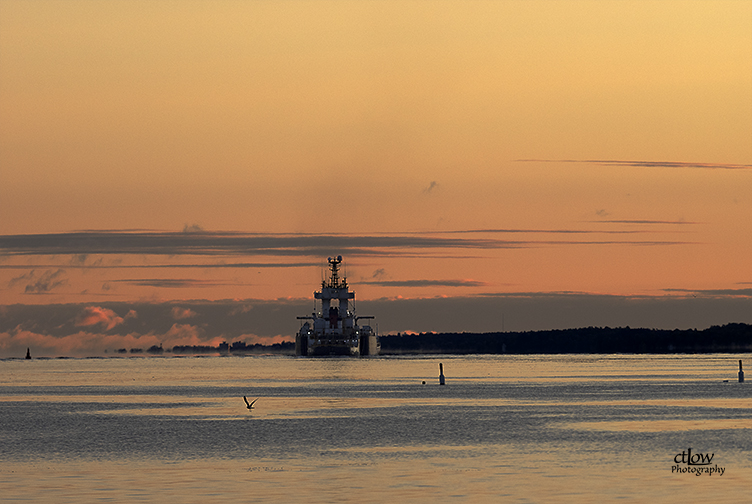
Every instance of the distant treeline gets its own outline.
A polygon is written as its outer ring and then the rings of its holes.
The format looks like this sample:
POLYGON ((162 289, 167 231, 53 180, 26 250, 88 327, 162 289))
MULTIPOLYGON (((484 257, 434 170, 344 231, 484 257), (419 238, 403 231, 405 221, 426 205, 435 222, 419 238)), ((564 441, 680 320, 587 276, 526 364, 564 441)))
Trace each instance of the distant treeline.
POLYGON ((721 326, 713 326, 704 330, 671 330, 594 327, 574 329, 522 332, 472 333, 431 333, 390 335, 380 337, 382 354, 543 354, 588 353, 602 354, 617 353, 736 353, 752 351, 752 325, 733 323, 721 326))
POLYGON ((271 345, 254 344, 248 345, 244 342, 240 341, 236 341, 231 344, 224 342, 215 347, 209 346, 173 346, 172 353, 182 354, 213 353, 219 353, 224 354, 233 353, 237 354, 252 353, 294 353, 295 349, 295 342, 289 342, 275 343, 271 345))
MULTIPOLYGON (((583 353, 603 354, 618 353, 741 353, 752 352, 752 324, 732 323, 721 326, 715 326, 702 330, 672 330, 593 327, 574 329, 523 332, 399 334, 380 337, 381 355, 409 354, 550 354, 583 353)), ((248 345, 240 340, 230 344, 223 342, 216 346, 202 345, 183 345, 164 350, 161 345, 148 348, 145 352, 158 355, 166 352, 176 354, 225 354, 270 353, 295 354, 295 342, 285 342, 268 345, 256 344, 248 345)), ((143 349, 133 348, 129 351, 124 348, 114 352, 123 354, 128 353, 136 354, 145 353, 143 349)))
MULTIPOLYGON (((216 346, 204 345, 179 345, 175 346, 170 349, 163 349, 162 345, 155 345, 147 349, 146 353, 157 355, 165 353, 182 354, 228 354, 232 353, 236 354, 255 353, 294 353, 295 349, 295 342, 285 342, 268 345, 256 344, 248 345, 244 342, 238 341, 231 344, 224 342, 216 346)), ((115 353, 122 354, 130 353, 133 354, 140 354, 145 352, 142 348, 132 348, 129 350, 123 348, 115 350, 115 353)))

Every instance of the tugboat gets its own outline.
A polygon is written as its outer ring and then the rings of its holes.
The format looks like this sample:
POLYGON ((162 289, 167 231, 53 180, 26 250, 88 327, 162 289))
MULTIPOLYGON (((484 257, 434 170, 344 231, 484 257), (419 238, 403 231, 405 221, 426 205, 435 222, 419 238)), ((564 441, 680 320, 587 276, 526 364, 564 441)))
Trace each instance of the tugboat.
POLYGON ((373 319, 373 316, 356 316, 354 308, 349 302, 355 298, 355 293, 350 291, 345 277, 339 278, 339 269, 342 262, 342 256, 328 258, 330 273, 329 279, 322 281, 321 291, 314 292, 314 299, 321 300, 321 312, 314 311, 311 316, 296 317, 300 320, 307 320, 302 325, 296 337, 296 356, 328 356, 332 355, 361 356, 379 355, 380 347, 378 336, 370 325, 357 325, 360 319, 373 319), (337 300, 337 306, 332 306, 332 300, 337 300))

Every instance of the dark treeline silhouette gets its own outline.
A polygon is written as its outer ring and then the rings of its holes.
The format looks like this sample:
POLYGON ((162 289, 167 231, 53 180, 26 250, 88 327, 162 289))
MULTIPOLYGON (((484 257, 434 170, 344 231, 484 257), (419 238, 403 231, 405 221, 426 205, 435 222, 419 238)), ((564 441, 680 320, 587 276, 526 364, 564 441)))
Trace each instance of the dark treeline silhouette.
MULTIPOLYGON (((413 354, 548 354, 583 353, 603 354, 618 353, 741 353, 752 352, 752 325, 740 323, 732 323, 721 326, 712 326, 703 330, 662 330, 658 329, 594 327, 558 330, 519 332, 465 333, 430 333, 389 335, 380 337, 382 355, 413 354)), ((295 342, 276 343, 271 345, 253 344, 249 345, 241 341, 231 343, 223 342, 216 346, 204 345, 180 345, 164 350, 161 345, 154 345, 145 351, 150 354, 161 354, 166 351, 175 354, 222 354, 271 353, 294 354, 295 342)), ((143 353, 142 349, 132 348, 129 353, 143 353)), ((126 353, 127 349, 117 349, 115 353, 126 353)))
POLYGON ((295 342, 289 342, 275 343, 271 345, 255 344, 249 345, 241 341, 237 341, 230 344, 223 342, 216 346, 202 345, 187 345, 175 346, 171 349, 173 354, 210 354, 214 353, 227 354, 262 353, 294 353, 295 349, 295 342))
POLYGON ((721 326, 713 326, 704 330, 671 330, 594 327, 574 329, 522 332, 474 333, 428 333, 384 336, 380 337, 382 354, 539 354, 584 353, 606 354, 613 353, 735 353, 752 351, 752 325, 733 323, 721 326))
POLYGON ((162 354, 164 351, 163 347, 162 349, 162 345, 160 342, 160 345, 154 345, 147 349, 147 352, 151 354, 162 354))
POLYGON ((218 346, 200 345, 181 345, 172 347, 172 353, 177 354, 205 354, 218 353, 220 350, 218 346))
MULTIPOLYGON (((223 342, 216 346, 206 345, 178 345, 171 348, 165 349, 161 345, 154 345, 147 349, 146 353, 154 355, 162 355, 163 353, 182 354, 220 354, 225 355, 229 354, 262 353, 271 353, 294 354, 295 348, 294 342, 287 342, 277 343, 270 345, 256 344, 248 345, 244 342, 238 341, 231 344, 223 342)), ((124 348, 114 350, 118 354, 144 354, 143 348, 132 348, 128 350, 124 348)))

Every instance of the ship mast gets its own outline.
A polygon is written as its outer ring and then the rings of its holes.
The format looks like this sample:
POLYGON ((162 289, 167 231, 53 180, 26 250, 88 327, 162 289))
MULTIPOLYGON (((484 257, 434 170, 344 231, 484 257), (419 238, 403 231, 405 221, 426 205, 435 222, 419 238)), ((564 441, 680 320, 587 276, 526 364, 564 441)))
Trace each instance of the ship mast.
POLYGON ((331 273, 328 284, 326 280, 322 281, 322 288, 327 288, 338 289, 342 288, 346 289, 347 287, 346 277, 343 277, 340 282, 338 274, 339 272, 339 267, 342 262, 342 256, 340 255, 335 258, 329 257, 328 261, 331 273))
POLYGON ((322 281, 322 288, 320 292, 314 292, 314 299, 320 299, 322 303, 322 309, 321 316, 329 319, 333 321, 349 315, 348 304, 349 300, 354 298, 354 293, 349 292, 346 278, 339 278, 339 268, 342 261, 342 256, 330 257, 328 259, 331 274, 329 279, 322 281), (332 307, 330 302, 337 299, 338 305, 336 308, 336 313, 331 311, 332 307))

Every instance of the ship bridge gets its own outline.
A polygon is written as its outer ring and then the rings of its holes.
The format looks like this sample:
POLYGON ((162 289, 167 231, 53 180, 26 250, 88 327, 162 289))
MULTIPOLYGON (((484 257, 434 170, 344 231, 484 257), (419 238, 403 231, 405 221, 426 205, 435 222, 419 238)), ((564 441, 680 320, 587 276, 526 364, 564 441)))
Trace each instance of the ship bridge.
POLYGON ((352 314, 349 308, 349 300, 355 299, 355 293, 350 291, 345 277, 339 278, 339 268, 342 261, 342 255, 335 258, 329 257, 328 261, 331 273, 330 279, 322 281, 322 290, 314 293, 314 298, 321 301, 321 316, 330 321, 329 329, 333 329, 342 328, 338 321, 351 316, 352 314), (337 302, 336 306, 332 306, 332 300, 337 302))

